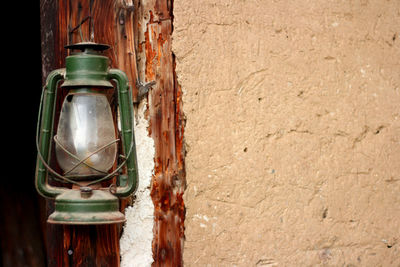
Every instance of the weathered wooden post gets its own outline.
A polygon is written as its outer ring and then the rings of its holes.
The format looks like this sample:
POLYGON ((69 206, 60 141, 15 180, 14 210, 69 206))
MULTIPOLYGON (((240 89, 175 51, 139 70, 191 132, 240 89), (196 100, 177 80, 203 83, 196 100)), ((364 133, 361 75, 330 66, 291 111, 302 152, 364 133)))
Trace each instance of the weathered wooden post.
POLYGON ((184 225, 185 209, 182 196, 186 185, 184 162, 184 145, 183 141, 184 119, 182 109, 181 92, 175 72, 175 60, 172 50, 171 37, 173 29, 173 1, 163 1, 151 0, 144 7, 144 14, 148 16, 143 34, 144 38, 144 47, 141 51, 146 59, 145 78, 150 81, 155 79, 158 83, 150 92, 151 105, 149 109, 150 115, 151 135, 155 141, 155 174, 152 186, 152 196, 155 208, 155 220, 153 248, 153 256, 155 260, 155 266, 181 266, 184 235, 184 225))

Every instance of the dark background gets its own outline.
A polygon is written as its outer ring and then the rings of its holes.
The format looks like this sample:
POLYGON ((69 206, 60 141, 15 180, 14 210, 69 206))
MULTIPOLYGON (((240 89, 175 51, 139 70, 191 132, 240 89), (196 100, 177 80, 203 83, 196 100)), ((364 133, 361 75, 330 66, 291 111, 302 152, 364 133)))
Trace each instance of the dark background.
POLYGON ((5 4, 3 11, 2 22, 1 32, 2 36, 2 83, 1 87, 2 115, 2 144, 1 148, 2 158, 2 174, 0 180, 0 266, 9 267, 28 266, 32 267, 39 266, 46 266, 46 259, 44 246, 43 219, 42 213, 45 201, 36 192, 34 185, 34 174, 36 162, 36 152, 35 141, 37 117, 42 84, 41 63, 40 12, 40 1, 25 1, 5 4))

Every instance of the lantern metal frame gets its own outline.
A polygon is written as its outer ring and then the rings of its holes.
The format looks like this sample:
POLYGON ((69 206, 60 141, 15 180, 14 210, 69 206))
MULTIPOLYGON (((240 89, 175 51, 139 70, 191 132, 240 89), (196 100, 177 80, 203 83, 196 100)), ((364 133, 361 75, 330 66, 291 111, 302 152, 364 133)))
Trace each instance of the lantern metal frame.
MULTIPOLYGON (((119 210, 119 198, 126 198, 135 192, 138 186, 138 174, 134 127, 132 93, 127 75, 119 69, 109 68, 109 58, 100 53, 110 47, 108 45, 86 42, 65 46, 68 49, 81 51, 66 57, 66 67, 52 71, 48 76, 42 94, 39 109, 36 142, 38 154, 35 178, 35 185, 37 190, 43 197, 55 199, 55 211, 48 219, 48 223, 65 224, 101 224, 120 223, 125 221, 125 217, 119 210), (58 88, 64 88, 78 92, 81 92, 93 87, 100 88, 106 90, 114 87, 111 81, 116 84, 115 88, 117 92, 123 154, 119 156, 124 160, 112 171, 101 177, 84 184, 80 181, 60 174, 53 170, 50 165, 52 145, 52 140, 57 141, 54 131, 54 123, 57 94, 58 88), (89 187, 116 176, 118 177, 118 186, 113 184, 107 188, 94 189, 89 187), (50 175, 58 180, 78 186, 79 189, 72 189, 65 187, 52 186, 48 182, 50 175), (121 170, 126 165, 126 174, 122 174, 121 170)), ((85 159, 79 159, 78 164, 84 164, 85 159)), ((96 153, 103 148, 91 153, 96 153)), ((116 139, 112 143, 120 141, 116 139)))

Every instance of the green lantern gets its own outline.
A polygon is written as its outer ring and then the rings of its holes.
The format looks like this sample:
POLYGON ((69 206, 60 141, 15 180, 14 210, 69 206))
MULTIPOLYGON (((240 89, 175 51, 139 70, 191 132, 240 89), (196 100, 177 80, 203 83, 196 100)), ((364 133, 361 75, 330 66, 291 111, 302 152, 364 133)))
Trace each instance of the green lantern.
POLYGON ((138 182, 138 176, 133 121, 132 95, 126 74, 121 70, 109 68, 109 59, 101 53, 110 46, 89 42, 82 42, 65 47, 75 52, 66 58, 66 68, 52 71, 48 76, 42 94, 39 116, 36 141, 38 153, 35 182, 37 190, 44 198, 55 198, 55 211, 48 218, 48 223, 61 224, 104 224, 121 223, 125 221, 125 217, 119 210, 119 198, 127 197, 136 191, 138 182), (118 101, 118 122, 114 121, 111 108, 106 94, 107 90, 116 90, 118 101), (55 109, 59 87, 67 91, 62 105, 57 127, 55 127, 55 109), (117 184, 102 188, 101 183, 117 176, 117 184), (48 182, 50 176, 66 185, 64 186, 52 186, 48 182), (50 159, 55 155, 55 160, 50 159))

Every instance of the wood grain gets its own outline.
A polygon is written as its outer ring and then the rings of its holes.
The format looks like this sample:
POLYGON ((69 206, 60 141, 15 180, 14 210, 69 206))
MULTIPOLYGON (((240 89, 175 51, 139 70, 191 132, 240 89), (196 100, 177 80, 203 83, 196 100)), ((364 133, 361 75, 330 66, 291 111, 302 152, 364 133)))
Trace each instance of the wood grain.
POLYGON ((149 16, 144 35, 144 52, 146 60, 145 75, 147 81, 156 80, 156 85, 150 93, 151 104, 149 108, 151 135, 155 141, 155 173, 153 181, 151 194, 155 208, 155 219, 153 247, 154 266, 183 266, 182 253, 184 237, 184 229, 185 209, 182 196, 186 186, 184 162, 184 152, 183 135, 184 123, 181 98, 181 89, 177 82, 175 70, 175 61, 171 46, 171 36, 173 28, 172 22, 172 1, 155 1, 147 5, 150 9, 143 12, 149 16))

